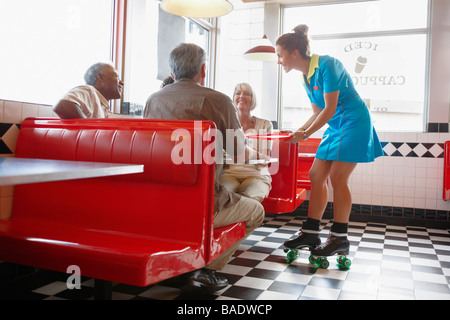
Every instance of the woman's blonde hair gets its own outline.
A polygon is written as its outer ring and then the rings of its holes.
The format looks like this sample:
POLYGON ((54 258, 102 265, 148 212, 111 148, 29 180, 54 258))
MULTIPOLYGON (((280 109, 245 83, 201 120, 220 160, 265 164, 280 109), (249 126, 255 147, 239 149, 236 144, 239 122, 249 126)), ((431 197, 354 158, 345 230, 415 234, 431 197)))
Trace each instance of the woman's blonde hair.
POLYGON ((244 83, 238 83, 235 87, 233 94, 233 103, 234 101, 234 97, 236 93, 238 90, 242 90, 250 92, 252 97, 251 104, 251 109, 249 110, 254 110, 256 107, 256 97, 252 88, 250 85, 251 84, 246 83, 242 82, 244 83))

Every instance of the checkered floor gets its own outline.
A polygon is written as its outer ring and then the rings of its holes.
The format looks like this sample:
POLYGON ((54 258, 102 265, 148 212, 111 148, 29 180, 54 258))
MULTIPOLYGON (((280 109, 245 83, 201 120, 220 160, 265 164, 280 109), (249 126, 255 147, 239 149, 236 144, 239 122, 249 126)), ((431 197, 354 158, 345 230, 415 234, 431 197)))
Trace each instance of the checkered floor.
MULTIPOLYGON (((283 241, 295 237, 304 218, 290 215, 269 215, 262 226, 255 231, 240 247, 232 260, 220 273, 229 279, 229 286, 219 292, 206 295, 182 292, 180 288, 182 284, 182 279, 173 279, 143 288, 119 284, 113 285, 113 299, 119 300, 138 299, 174 300, 182 299, 211 300, 294 300, 317 299, 338 300, 355 299, 450 300, 450 231, 418 227, 409 227, 372 223, 351 222, 349 226, 350 254, 352 265, 349 271, 342 271, 337 268, 335 259, 329 259, 332 265, 326 270, 314 268, 308 261, 309 252, 302 252, 299 258, 290 264, 286 264, 286 255, 283 250, 283 241)), ((0 299, 93 299, 93 279, 83 279, 82 288, 78 290, 68 290, 66 286, 68 274, 53 274, 28 284, 24 290, 13 288, 0 288, 0 299)), ((321 236, 323 240, 327 237, 332 222, 324 220, 322 224, 321 236)))

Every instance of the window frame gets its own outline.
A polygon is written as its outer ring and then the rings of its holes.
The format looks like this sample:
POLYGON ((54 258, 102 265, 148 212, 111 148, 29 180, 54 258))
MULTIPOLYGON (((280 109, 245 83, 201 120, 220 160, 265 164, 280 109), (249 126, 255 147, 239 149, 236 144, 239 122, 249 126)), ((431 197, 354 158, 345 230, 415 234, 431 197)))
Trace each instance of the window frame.
POLYGON ((192 21, 209 32, 209 37, 208 42, 209 46, 208 51, 209 54, 207 58, 207 66, 208 72, 207 83, 204 85, 211 88, 214 88, 215 82, 216 61, 216 57, 217 43, 218 39, 217 30, 218 18, 209 18, 210 22, 208 19, 196 18, 184 18, 192 21))
MULTIPOLYGON (((113 63, 121 78, 124 79, 125 73, 125 54, 127 15, 128 0, 114 0, 113 16, 112 20, 111 33, 111 60, 113 63)), ((116 100, 110 101, 110 105, 111 109, 114 113, 120 113, 121 106, 123 101, 123 94, 120 99, 116 100)))

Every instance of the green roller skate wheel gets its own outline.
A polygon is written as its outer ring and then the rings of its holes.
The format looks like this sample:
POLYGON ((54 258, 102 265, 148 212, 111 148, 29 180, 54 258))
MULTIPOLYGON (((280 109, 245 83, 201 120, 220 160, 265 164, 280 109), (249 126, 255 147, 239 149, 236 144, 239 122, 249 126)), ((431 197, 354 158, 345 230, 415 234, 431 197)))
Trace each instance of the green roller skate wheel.
POLYGON ((310 255, 308 261, 309 259, 310 264, 316 264, 317 260, 317 258, 312 255, 310 255))
POLYGON ((346 270, 350 269, 351 264, 351 260, 345 257, 340 257, 337 259, 338 265, 338 267, 342 270, 346 270))
POLYGON ((299 255, 297 250, 294 249, 294 250, 289 251, 287 254, 287 263, 289 264, 293 261, 297 259, 298 255, 299 255))
POLYGON ((317 259, 317 263, 316 263, 319 268, 322 269, 326 269, 328 268, 330 264, 326 257, 321 257, 317 259))

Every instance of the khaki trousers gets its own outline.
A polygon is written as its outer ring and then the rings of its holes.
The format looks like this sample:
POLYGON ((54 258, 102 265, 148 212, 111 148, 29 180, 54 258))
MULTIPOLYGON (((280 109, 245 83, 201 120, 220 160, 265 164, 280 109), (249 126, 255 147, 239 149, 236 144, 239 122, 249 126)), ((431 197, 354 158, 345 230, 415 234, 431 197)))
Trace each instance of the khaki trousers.
POLYGON ((242 196, 240 200, 234 205, 224 209, 215 214, 214 219, 214 227, 216 228, 225 226, 244 221, 246 222, 246 232, 245 237, 240 240, 232 246, 211 263, 205 266, 205 268, 216 270, 222 270, 224 266, 228 263, 231 257, 243 240, 244 240, 257 228, 263 223, 265 213, 263 206, 258 201, 242 196))
POLYGON ((243 178, 239 178, 232 175, 224 173, 220 178, 220 183, 224 188, 230 192, 234 192, 256 200, 262 202, 268 195, 271 189, 271 177, 265 176, 255 176, 243 178))

